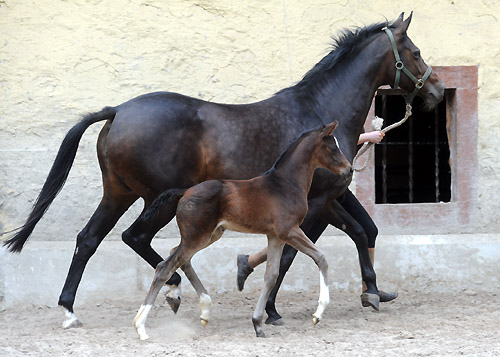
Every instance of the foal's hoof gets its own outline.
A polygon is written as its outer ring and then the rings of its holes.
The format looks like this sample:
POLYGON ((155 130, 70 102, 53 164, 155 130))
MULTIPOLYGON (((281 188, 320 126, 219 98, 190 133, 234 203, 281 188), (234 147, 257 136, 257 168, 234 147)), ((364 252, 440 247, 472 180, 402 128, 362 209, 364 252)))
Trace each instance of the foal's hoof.
POLYGON ((179 297, 175 298, 168 296, 166 296, 166 301, 174 313, 177 313, 181 303, 181 298, 179 297))
POLYGON ((361 299, 362 305, 364 307, 371 307, 377 311, 379 311, 379 308, 380 296, 376 294, 368 293, 364 293, 360 295, 361 299))
POLYGON ((388 302, 393 300, 397 298, 398 297, 398 293, 396 292, 386 292, 379 290, 379 294, 378 294, 380 298, 380 302, 388 302))
POLYGON ((203 327, 206 327, 209 321, 205 319, 201 318, 200 319, 201 323, 203 327))
POLYGON ((318 324, 320 321, 320 319, 318 317, 314 316, 313 317, 312 321, 314 326, 318 324))
POLYGON ((248 261, 248 255, 244 255, 240 254, 237 257, 237 286, 239 291, 242 291, 244 287, 244 284, 247 278, 254 270, 249 264, 248 261))

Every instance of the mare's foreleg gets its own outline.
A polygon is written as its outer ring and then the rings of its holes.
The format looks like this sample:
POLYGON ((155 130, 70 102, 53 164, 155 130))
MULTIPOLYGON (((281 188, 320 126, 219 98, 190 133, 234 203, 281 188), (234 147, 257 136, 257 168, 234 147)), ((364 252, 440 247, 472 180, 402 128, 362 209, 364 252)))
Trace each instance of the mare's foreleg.
POLYGON ((371 262, 368 249, 368 238, 363 228, 342 206, 338 201, 332 200, 325 208, 322 217, 331 224, 341 229, 352 239, 356 246, 358 253, 362 278, 367 288, 365 292, 361 296, 363 306, 370 306, 378 311, 380 299, 376 283, 376 275, 371 262))
POLYGON ((287 244, 292 246, 299 251, 311 257, 318 267, 320 272, 320 293, 317 310, 313 315, 313 324, 316 325, 321 319, 324 311, 330 300, 329 296, 328 277, 328 264, 324 255, 304 233, 299 227, 295 227, 290 231, 288 236, 286 239, 287 244))
MULTIPOLYGON (((143 213, 149 206, 147 203, 142 214, 137 219, 122 235, 122 240, 148 263, 154 268, 164 259, 151 247, 152 240, 157 232, 173 219, 177 205, 176 201, 169 201, 160 206, 156 215, 145 218, 143 213)), ((166 283, 170 288, 166 297, 168 304, 175 313, 177 312, 181 302, 181 293, 180 289, 181 277, 175 271, 166 283)))
POLYGON ((257 337, 266 337, 262 329, 262 321, 266 302, 279 274, 279 266, 284 243, 276 237, 268 236, 268 242, 266 271, 264 278, 264 286, 253 314, 252 320, 257 337))
POLYGON ((137 198, 133 196, 128 196, 112 197, 109 195, 105 195, 98 207, 85 227, 77 236, 76 247, 63 289, 59 298, 58 305, 64 308, 66 319, 63 323, 63 328, 81 327, 81 323, 74 313, 73 307, 77 290, 80 283, 86 266, 90 258, 96 251, 101 242, 114 226, 118 220, 137 198))

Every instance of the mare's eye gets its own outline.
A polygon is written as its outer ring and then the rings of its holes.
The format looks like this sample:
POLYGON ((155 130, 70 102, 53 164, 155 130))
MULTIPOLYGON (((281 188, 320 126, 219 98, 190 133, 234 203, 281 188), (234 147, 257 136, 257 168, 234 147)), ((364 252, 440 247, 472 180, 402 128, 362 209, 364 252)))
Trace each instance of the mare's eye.
POLYGON ((416 58, 420 58, 420 51, 418 50, 414 52, 413 51, 413 56, 416 58))

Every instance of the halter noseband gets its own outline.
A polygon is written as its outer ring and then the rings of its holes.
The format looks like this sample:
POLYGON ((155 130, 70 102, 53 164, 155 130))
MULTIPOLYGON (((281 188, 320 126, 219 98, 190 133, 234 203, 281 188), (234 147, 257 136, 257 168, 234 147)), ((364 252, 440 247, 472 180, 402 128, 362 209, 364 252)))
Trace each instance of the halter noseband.
POLYGON ((430 75, 432 71, 432 67, 428 65, 427 69, 422 78, 418 79, 406 68, 400 58, 398 50, 392 33, 386 26, 383 29, 389 37, 394 54, 396 60, 395 64, 396 70, 395 82, 393 88, 394 89, 398 89, 402 70, 415 84, 415 88, 412 93, 405 97, 408 104, 412 102, 417 93, 424 85, 426 81, 430 75))

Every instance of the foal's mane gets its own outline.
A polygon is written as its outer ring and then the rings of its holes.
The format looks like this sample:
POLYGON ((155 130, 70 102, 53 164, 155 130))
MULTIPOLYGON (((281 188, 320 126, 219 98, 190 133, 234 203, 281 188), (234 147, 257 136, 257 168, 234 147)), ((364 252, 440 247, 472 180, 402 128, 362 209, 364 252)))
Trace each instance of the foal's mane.
POLYGON ((344 59, 352 56, 358 53, 365 45, 366 40, 381 32, 384 27, 394 28, 385 21, 362 27, 358 27, 351 29, 343 29, 336 37, 332 37, 332 43, 330 52, 317 63, 312 69, 308 71, 300 81, 291 87, 285 88, 277 92, 276 95, 284 92, 302 90, 307 89, 311 83, 316 83, 321 82, 324 78, 325 73, 331 70, 340 62, 344 59))
POLYGON ((277 169, 279 165, 289 157, 291 153, 293 153, 299 144, 307 137, 311 135, 315 131, 323 129, 325 126, 323 125, 322 127, 318 127, 310 130, 305 131, 298 135, 286 148, 280 155, 271 168, 262 175, 267 175, 273 172, 277 169))

